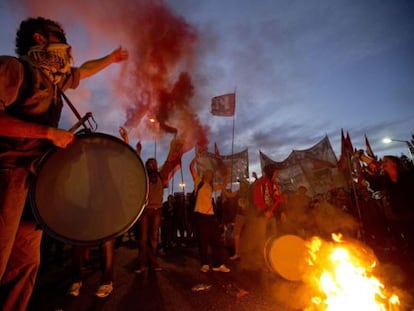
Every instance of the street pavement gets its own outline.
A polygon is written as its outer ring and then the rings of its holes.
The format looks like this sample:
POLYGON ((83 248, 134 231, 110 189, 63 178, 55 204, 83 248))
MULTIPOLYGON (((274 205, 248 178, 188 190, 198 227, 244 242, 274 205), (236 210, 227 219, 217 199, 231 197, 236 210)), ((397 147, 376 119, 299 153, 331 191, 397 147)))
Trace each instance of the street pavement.
POLYGON ((206 310, 243 311, 259 310, 264 311, 288 311, 303 310, 307 300, 306 287, 303 283, 287 281, 265 267, 260 270, 250 270, 243 267, 243 259, 236 261, 228 261, 227 265, 231 268, 231 272, 227 273, 210 271, 205 273, 199 271, 200 267, 197 249, 193 247, 175 247, 159 257, 164 271, 157 271, 149 270, 139 275, 134 273, 138 253, 135 241, 127 239, 116 249, 116 253, 114 290, 111 295, 105 298, 99 298, 94 295, 101 278, 98 251, 93 249, 91 253, 91 261, 85 266, 83 284, 79 296, 75 298, 65 294, 70 285, 71 262, 70 257, 71 251, 70 247, 66 246, 63 253, 63 258, 57 263, 53 256, 44 259, 37 279, 35 289, 28 310, 74 311, 93 310, 143 310, 180 311, 193 310, 202 311, 206 310), (205 289, 197 291, 192 290, 197 286, 205 289))
POLYGON ((70 247, 65 247, 63 258, 60 263, 55 262, 53 257, 44 259, 28 310, 50 310, 54 311, 63 310, 67 311, 74 310, 78 311, 87 310, 171 310, 263 310, 295 310, 279 301, 275 292, 277 287, 283 286, 286 292, 300 285, 282 279, 276 274, 266 269, 253 271, 246 270, 239 267, 241 261, 228 262, 231 272, 227 273, 210 271, 206 273, 201 272, 197 249, 189 247, 176 247, 159 257, 163 270, 157 271, 149 270, 139 275, 134 273, 138 252, 134 242, 130 240, 122 243, 120 247, 116 249, 116 253, 114 290, 111 295, 105 298, 99 298, 94 295, 99 284, 101 275, 97 251, 92 251, 90 263, 85 267, 83 284, 79 297, 72 297, 66 294, 71 278, 70 247), (197 291, 192 290, 197 286, 206 289, 197 291))

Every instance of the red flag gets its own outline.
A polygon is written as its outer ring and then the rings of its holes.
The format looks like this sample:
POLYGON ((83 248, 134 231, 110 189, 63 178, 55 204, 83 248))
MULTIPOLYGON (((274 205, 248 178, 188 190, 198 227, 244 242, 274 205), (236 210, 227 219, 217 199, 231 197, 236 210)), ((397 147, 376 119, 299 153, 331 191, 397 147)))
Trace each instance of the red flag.
POLYGON ((173 138, 170 144, 170 149, 165 162, 161 168, 160 171, 161 178, 162 178, 164 183, 167 184, 171 179, 176 171, 181 168, 181 160, 183 153, 183 141, 173 138))
POLYGON ((235 112, 235 93, 228 93, 230 94, 226 94, 219 96, 217 96, 212 98, 211 109, 211 113, 216 116, 233 116, 235 112))
POLYGON ((354 153, 354 149, 350 138, 349 132, 347 132, 346 135, 345 142, 345 146, 347 151, 350 156, 354 153))
POLYGON ((367 155, 373 159, 377 159, 377 158, 374 153, 371 147, 366 134, 365 135, 365 139, 366 149, 367 155))
POLYGON ((348 168, 348 164, 347 160, 348 154, 347 150, 345 137, 344 134, 343 129, 341 129, 341 154, 337 164, 339 169, 343 171, 344 171, 348 168))
POLYGON ((352 144, 349 133, 347 131, 346 136, 345 138, 344 134, 343 129, 341 129, 341 154, 337 164, 339 169, 343 171, 345 171, 349 169, 351 159, 354 153, 353 145, 352 144))

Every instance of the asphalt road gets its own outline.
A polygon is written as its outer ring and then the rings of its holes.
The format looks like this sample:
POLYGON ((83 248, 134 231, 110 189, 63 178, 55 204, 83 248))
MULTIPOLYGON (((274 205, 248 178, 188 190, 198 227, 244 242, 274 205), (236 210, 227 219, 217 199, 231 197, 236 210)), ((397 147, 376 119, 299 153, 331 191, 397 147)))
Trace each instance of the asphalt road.
POLYGON ((70 285, 70 247, 65 247, 62 260, 58 264, 53 257, 45 259, 38 276, 34 292, 30 303, 29 310, 74 310, 78 311, 87 310, 238 310, 290 310, 301 309, 286 305, 278 299, 286 299, 277 295, 278 289, 283 288, 286 294, 301 286, 300 283, 286 281, 273 272, 266 270, 247 270, 241 267, 242 260, 233 262, 229 261, 227 265, 231 268, 231 272, 227 273, 209 271, 205 273, 199 271, 200 265, 196 248, 182 247, 176 247, 160 257, 160 262, 164 271, 147 271, 140 275, 134 273, 138 252, 132 240, 123 243, 116 251, 116 255, 114 290, 111 295, 106 298, 97 298, 94 294, 99 284, 101 275, 97 251, 91 252, 91 261, 85 267, 83 285, 79 296, 75 298, 67 295, 66 291, 70 285), (191 290, 196 286, 201 284, 211 286, 207 289, 198 291, 191 290))
MULTIPOLYGON (((231 269, 230 273, 215 272, 211 271, 207 273, 200 272, 197 248, 176 247, 160 257, 160 262, 164 270, 157 272, 151 270, 137 276, 133 271, 136 266, 137 254, 136 244, 130 240, 124 242, 116 251, 116 255, 114 290, 108 298, 97 298, 94 294, 99 284, 101 275, 97 251, 91 253, 91 260, 84 270, 85 276, 79 297, 67 296, 66 292, 70 284, 70 247, 65 247, 61 262, 55 262, 53 257, 45 259, 39 274, 28 310, 77 311, 88 310, 185 310, 237 310, 286 311, 303 310, 308 298, 306 294, 306 286, 300 282, 290 282, 265 268, 261 270, 250 270, 243 267, 243 259, 233 262, 229 261, 228 265, 231 269), (198 291, 192 291, 193 287, 201 284, 210 285, 209 289, 198 291)), ((393 273, 404 274, 393 266, 393 273)), ((404 281, 393 278, 396 283, 404 281)))

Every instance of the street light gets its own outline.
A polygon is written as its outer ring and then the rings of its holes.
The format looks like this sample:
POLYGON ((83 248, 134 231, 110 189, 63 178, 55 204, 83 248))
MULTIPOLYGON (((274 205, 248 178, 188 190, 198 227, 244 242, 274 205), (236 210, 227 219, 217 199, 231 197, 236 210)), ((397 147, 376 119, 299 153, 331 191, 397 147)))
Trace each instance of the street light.
POLYGON ((385 137, 382 141, 383 143, 388 144, 392 142, 400 142, 405 143, 409 153, 411 161, 413 161, 413 155, 410 146, 410 142, 407 140, 403 140, 395 139, 387 137, 385 137))
POLYGON ((185 190, 185 186, 187 185, 183 182, 180 182, 179 185, 179 186, 181 189, 183 193, 185 190))
POLYGON ((388 144, 392 142, 393 140, 390 138, 387 137, 383 138, 382 142, 386 144, 388 144))

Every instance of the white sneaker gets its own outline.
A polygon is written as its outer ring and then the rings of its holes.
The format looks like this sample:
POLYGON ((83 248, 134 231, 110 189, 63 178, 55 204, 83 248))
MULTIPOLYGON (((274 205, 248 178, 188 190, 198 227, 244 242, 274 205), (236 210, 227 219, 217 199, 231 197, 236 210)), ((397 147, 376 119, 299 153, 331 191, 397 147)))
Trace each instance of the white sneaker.
POLYGON ((230 272, 230 269, 223 264, 221 266, 217 267, 213 267, 212 270, 218 272, 226 272, 224 273, 230 272))
POLYGON ((209 271, 210 269, 209 265, 203 265, 200 270, 200 271, 205 273, 209 271))
POLYGON ((67 293, 72 296, 74 297, 78 297, 80 292, 80 289, 82 285, 82 282, 76 282, 72 283, 70 288, 69 289, 67 293))
POLYGON ((110 295, 110 294, 113 290, 113 283, 111 282, 108 284, 104 284, 100 285, 95 295, 100 298, 104 298, 110 295))

